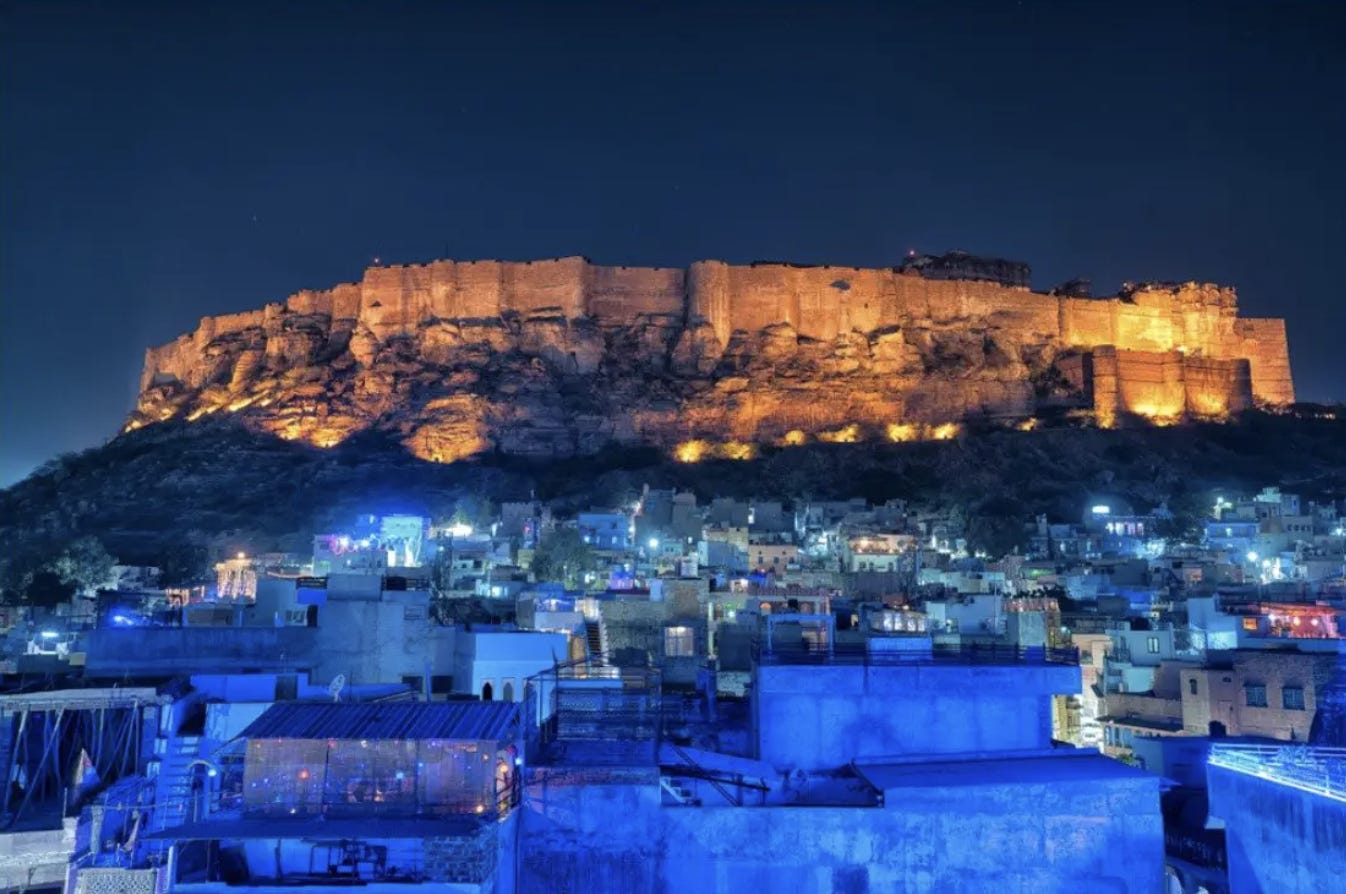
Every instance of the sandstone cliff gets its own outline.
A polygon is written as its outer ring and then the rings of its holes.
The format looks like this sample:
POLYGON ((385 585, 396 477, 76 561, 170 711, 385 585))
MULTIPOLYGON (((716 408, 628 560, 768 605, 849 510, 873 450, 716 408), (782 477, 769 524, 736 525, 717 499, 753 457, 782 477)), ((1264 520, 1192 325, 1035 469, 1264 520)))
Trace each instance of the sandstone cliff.
POLYGON ((326 447, 368 427, 395 434, 420 458, 448 462, 489 450, 536 455, 589 454, 610 443, 661 445, 691 460, 707 454, 746 459, 758 443, 945 437, 972 415, 1025 421, 1045 407, 1072 407, 1092 413, 1105 426, 1129 412, 1161 421, 1222 417, 1255 404, 1280 405, 1294 401, 1283 321, 1240 319, 1233 289, 1195 283, 1130 287, 1120 296, 1098 299, 1029 291, 1026 265, 953 254, 885 269, 700 261, 684 269, 601 267, 577 257, 525 263, 440 261, 420 266, 370 268, 361 282, 297 294, 257 311, 205 318, 196 331, 147 352, 140 397, 128 429, 172 418, 233 412, 253 428, 326 447))

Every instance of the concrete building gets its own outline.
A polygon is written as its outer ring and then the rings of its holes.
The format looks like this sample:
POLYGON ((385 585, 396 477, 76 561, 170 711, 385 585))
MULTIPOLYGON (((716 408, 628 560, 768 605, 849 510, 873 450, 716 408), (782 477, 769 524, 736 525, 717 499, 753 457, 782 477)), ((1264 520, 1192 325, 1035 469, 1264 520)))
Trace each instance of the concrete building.
POLYGON ((1327 894, 1340 891, 1342 879, 1346 877, 1346 751, 1338 747, 1277 747, 1254 745, 1213 745, 1208 763, 1210 815, 1225 828, 1231 894, 1261 894, 1273 891, 1289 894, 1327 894))
POLYGON ((632 544, 633 525, 631 519, 623 513, 611 512, 583 512, 578 515, 576 524, 584 542, 599 550, 626 550, 631 548, 632 544))
POLYGON ((1306 653, 1291 651, 1239 650, 1210 660, 1205 666, 1182 668, 1180 672, 1183 728, 1188 733, 1198 735, 1260 736, 1285 741, 1307 741, 1321 691, 1327 683, 1340 656, 1336 654, 1306 653))
MULTIPOLYGON (((1048 661, 977 664, 936 658, 928 651, 900 661, 820 661, 815 653, 798 665, 788 656, 756 668, 746 753, 649 743, 641 749, 639 736, 572 738, 530 766, 522 822, 521 889, 533 891, 585 888, 597 892, 667 890, 730 891, 1004 891, 1007 885, 1035 891, 1103 889, 1125 892, 1158 891, 1163 875, 1163 840, 1156 778, 1092 754, 1050 747, 1050 697, 1078 686, 1078 668, 1048 661)), ((634 677, 613 688, 604 715, 628 730, 651 710, 653 693, 638 701, 634 677)), ((593 732, 601 724, 573 722, 564 696, 558 703, 558 727, 593 732)), ((598 681, 583 677, 560 684, 560 691, 593 692, 598 681)), ((720 729, 719 741, 733 741, 729 729, 720 729)))
POLYGON ((458 632, 455 638, 453 669, 453 688, 456 693, 479 696, 483 701, 519 702, 523 700, 525 680, 559 663, 570 659, 568 637, 563 634, 532 631, 496 631, 471 629, 458 632))

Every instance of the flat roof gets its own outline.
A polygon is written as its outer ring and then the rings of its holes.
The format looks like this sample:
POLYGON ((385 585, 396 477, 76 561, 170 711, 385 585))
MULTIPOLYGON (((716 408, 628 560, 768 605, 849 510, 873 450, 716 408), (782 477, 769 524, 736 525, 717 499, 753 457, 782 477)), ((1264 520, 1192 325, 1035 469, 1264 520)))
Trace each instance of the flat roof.
POLYGON ((955 759, 897 763, 856 763, 856 770, 870 785, 881 791, 905 788, 934 788, 954 786, 997 785, 1020 783, 1043 784, 1114 779, 1159 779, 1155 775, 1129 766, 1096 752, 1076 753, 1065 751, 1058 755, 959 760, 955 759))
POLYGON ((151 704, 169 700, 152 687, 114 687, 51 690, 46 691, 0 694, 0 711, 6 712, 28 710, 88 710, 144 704, 151 704))
POLYGON ((236 738, 249 739, 399 739, 408 740, 443 739, 499 741, 510 733, 519 716, 519 705, 509 702, 435 702, 311 703, 292 702, 272 705, 236 738))
POLYGON ((446 817, 392 817, 380 816, 331 818, 322 816, 213 819, 156 831, 142 836, 148 840, 175 841, 237 839, 302 839, 315 841, 348 839, 453 837, 473 834, 484 822, 494 822, 494 817, 486 818, 473 815, 459 815, 446 817))

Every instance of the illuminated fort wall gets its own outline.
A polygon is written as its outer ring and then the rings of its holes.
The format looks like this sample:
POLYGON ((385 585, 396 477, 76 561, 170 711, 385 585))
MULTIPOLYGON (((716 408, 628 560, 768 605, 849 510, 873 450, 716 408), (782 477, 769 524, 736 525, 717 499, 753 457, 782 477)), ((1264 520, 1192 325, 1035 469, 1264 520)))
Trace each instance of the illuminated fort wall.
POLYGON ((680 324, 709 326, 722 350, 739 330, 751 332, 784 322, 800 335, 827 341, 852 330, 864 333, 909 326, 993 331, 1013 343, 1095 354, 1093 390, 1103 412, 1128 411, 1161 416, 1193 412, 1212 416, 1256 403, 1287 404, 1294 396, 1283 320, 1239 318, 1233 289, 1195 283, 1136 291, 1121 299, 1060 297, 991 282, 929 279, 899 270, 778 264, 732 265, 718 261, 698 261, 686 269, 597 266, 579 257, 530 262, 473 261, 369 268, 362 282, 320 291, 303 291, 261 310, 203 318, 196 331, 147 352, 141 390, 166 377, 197 389, 212 376, 213 342, 231 338, 248 340, 253 362, 288 355, 295 339, 312 339, 311 332, 295 334, 294 320, 320 321, 333 338, 362 328, 378 341, 415 332, 434 320, 565 317, 594 319, 599 325, 628 325, 655 318, 680 324))

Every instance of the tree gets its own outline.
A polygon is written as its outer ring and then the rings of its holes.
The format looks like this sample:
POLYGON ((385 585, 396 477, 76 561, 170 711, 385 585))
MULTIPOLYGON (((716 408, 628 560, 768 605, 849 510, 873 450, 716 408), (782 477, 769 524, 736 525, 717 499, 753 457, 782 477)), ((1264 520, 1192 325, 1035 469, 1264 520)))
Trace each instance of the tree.
POLYGON ((53 608, 69 601, 76 591, 73 585, 63 580, 56 572, 49 570, 42 570, 33 575, 25 590, 25 600, 28 604, 38 607, 53 608))
POLYGON ((164 586, 176 586, 192 584, 205 578, 209 562, 206 548, 198 544, 180 543, 165 549, 159 559, 161 574, 160 583, 164 586))
POLYGON ((970 549, 983 552, 990 558, 1000 558, 1023 546, 1027 540, 1023 505, 1008 497, 998 496, 984 500, 967 515, 966 535, 970 549))
POLYGON ((113 568, 116 562, 96 537, 86 536, 71 541, 57 558, 52 562, 49 570, 55 573, 62 582, 81 595, 91 595, 100 588, 110 586, 113 582, 113 568))
POLYGON ((538 581, 559 581, 569 588, 575 588, 581 583, 585 572, 594 570, 596 562, 593 550, 582 538, 578 530, 571 528, 558 528, 545 536, 539 544, 533 557, 532 569, 538 581))

